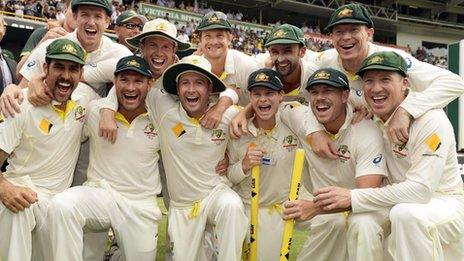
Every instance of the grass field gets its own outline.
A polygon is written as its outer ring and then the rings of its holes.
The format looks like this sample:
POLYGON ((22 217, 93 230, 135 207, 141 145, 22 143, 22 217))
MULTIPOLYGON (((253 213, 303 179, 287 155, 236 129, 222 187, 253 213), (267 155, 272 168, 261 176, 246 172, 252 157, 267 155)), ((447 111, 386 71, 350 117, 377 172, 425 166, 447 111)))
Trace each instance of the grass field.
MULTIPOLYGON (((163 217, 159 225, 158 230, 159 237, 158 237, 157 260, 161 261, 164 260, 165 252, 165 244, 166 228, 166 224, 167 216, 163 214, 163 217)), ((292 242, 292 247, 290 256, 290 260, 296 260, 297 255, 303 246, 306 240, 307 232, 304 232, 296 230, 295 231, 292 242)), ((163 213, 166 213, 166 209, 162 200, 162 198, 158 198, 158 203, 163 213)))

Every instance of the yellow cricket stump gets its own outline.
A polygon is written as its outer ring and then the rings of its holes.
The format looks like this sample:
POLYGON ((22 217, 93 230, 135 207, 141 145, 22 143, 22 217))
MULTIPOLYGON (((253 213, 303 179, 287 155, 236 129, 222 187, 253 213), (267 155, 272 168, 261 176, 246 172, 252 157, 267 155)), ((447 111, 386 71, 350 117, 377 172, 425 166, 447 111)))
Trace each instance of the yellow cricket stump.
MULTIPOLYGON (((293 171, 290 190, 288 200, 297 200, 299 192, 304 161, 304 149, 297 149, 295 153, 295 158, 293 166, 293 171)), ((294 225, 294 219, 285 221, 284 226, 284 230, 280 254, 280 261, 288 261, 289 257, 292 240, 294 225)))
POLYGON ((251 173, 251 206, 250 239, 250 247, 249 245, 250 252, 249 257, 249 261, 257 261, 258 245, 258 219, 259 197, 260 171, 260 165, 252 166, 251 173))

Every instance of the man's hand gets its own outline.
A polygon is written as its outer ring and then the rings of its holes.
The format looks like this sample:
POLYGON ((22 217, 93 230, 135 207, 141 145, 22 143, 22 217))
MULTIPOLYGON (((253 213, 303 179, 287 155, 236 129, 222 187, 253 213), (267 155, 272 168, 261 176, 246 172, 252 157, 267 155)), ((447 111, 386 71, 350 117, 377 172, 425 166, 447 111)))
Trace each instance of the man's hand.
POLYGON ((0 182, 0 199, 4 206, 14 213, 18 213, 18 212, 30 207, 34 203, 38 201, 37 193, 29 188, 25 187, 16 186, 12 184, 7 181, 0 182))
POLYGON ((286 220, 294 219, 297 221, 306 221, 311 219, 318 214, 322 212, 320 208, 316 207, 313 201, 300 199, 299 200, 291 201, 287 201, 283 204, 284 208, 283 215, 283 219, 286 220))
POLYGON ((4 90, 0 98, 0 110, 4 117, 13 117, 17 114, 20 113, 20 105, 24 99, 22 91, 20 87, 16 85, 12 84, 9 84, 4 90))
POLYGON ((115 113, 112 109, 103 108, 100 110, 99 131, 99 136, 103 137, 105 139, 114 144, 116 140, 117 136, 117 128, 118 128, 114 117, 115 113))
POLYGON ((241 136, 246 135, 249 133, 247 123, 247 118, 246 114, 247 114, 245 110, 241 110, 234 118, 230 123, 229 126, 229 131, 231 138, 236 139, 240 138, 241 136))
POLYGON ((215 168, 216 173, 221 176, 222 176, 226 175, 228 170, 229 164, 229 158, 227 153, 226 153, 221 161, 219 161, 215 168))
POLYGON ((353 110, 354 114, 352 120, 351 119, 351 124, 355 124, 360 122, 364 119, 368 119, 372 118, 373 115, 372 114, 367 108, 363 106, 358 106, 360 107, 354 107, 353 110))
POLYGON ((391 141, 397 145, 401 145, 407 143, 409 136, 409 128, 413 119, 411 115, 402 107, 398 107, 398 108, 394 114, 393 117, 388 125, 388 133, 391 141))
POLYGON ((243 160, 242 161, 242 169, 244 173, 248 172, 253 166, 260 165, 262 161, 262 157, 266 154, 266 151, 262 148, 258 146, 249 146, 247 150, 246 154, 243 160))
POLYGON ((221 120, 224 113, 227 109, 227 107, 222 106, 219 104, 215 104, 215 105, 208 109, 205 114, 203 118, 201 120, 201 125, 207 129, 212 129, 217 128, 221 120))
POLYGON ((50 103, 53 98, 53 95, 51 91, 45 83, 44 81, 46 76, 44 72, 40 75, 35 77, 30 81, 29 81, 27 85, 29 90, 28 93, 28 99, 31 104, 36 107, 39 106, 43 106, 50 103))
POLYGON ((337 159, 339 158, 336 146, 330 138, 325 132, 321 130, 310 134, 307 137, 307 141, 308 143, 316 154, 317 155, 322 158, 337 159))
POLYGON ((335 187, 331 186, 332 187, 327 187, 314 190, 314 202, 316 206, 321 208, 325 211, 329 211, 339 209, 348 209, 351 205, 351 194, 349 189, 339 187, 335 187))

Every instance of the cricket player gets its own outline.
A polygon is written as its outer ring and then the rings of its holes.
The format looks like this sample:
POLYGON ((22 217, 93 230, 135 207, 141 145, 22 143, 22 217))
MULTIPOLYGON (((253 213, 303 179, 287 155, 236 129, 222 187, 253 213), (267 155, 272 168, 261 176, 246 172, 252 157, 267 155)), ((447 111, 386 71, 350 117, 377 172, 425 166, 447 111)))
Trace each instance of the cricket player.
MULTIPOLYGON (((58 39, 49 44, 46 50, 43 67, 47 87, 53 96, 53 101, 44 106, 34 107, 26 99, 20 106, 22 113, 13 118, 5 118, 0 124, 0 160, 2 164, 8 157, 9 165, 6 172, 0 176, 0 232, 0 259, 5 261, 28 260, 50 260, 50 247, 48 227, 45 221, 49 200, 55 195, 63 191, 71 185, 73 171, 79 152, 83 122, 85 115, 86 97, 70 100, 71 94, 79 82, 85 62, 85 51, 73 41, 66 39, 58 39)), ((27 95, 27 88, 23 93, 27 95)))
MULTIPOLYGON (((249 101, 249 95, 247 90, 248 78, 250 74, 258 69, 256 62, 252 57, 233 49, 228 49, 233 37, 232 32, 232 27, 225 14, 217 11, 213 11, 204 16, 197 28, 199 36, 199 48, 205 58, 212 64, 212 72, 224 82, 229 89, 222 96, 226 94, 232 98, 232 102, 245 106, 249 101), (233 90, 235 90, 235 98, 234 94, 233 90)), ((216 117, 221 116, 232 103, 228 100, 217 104, 221 105, 215 107, 216 117)))
MULTIPOLYGON (((418 118, 431 109, 442 108, 464 92, 464 82, 461 77, 449 71, 418 60, 411 55, 403 51, 374 44, 370 42, 374 34, 374 25, 369 13, 362 5, 353 3, 341 6, 334 11, 326 28, 331 34, 333 44, 335 48, 322 52, 316 60, 316 64, 321 68, 327 67, 334 68, 341 71, 347 75, 350 82, 351 98, 354 106, 365 105, 361 78, 355 74, 360 68, 362 63, 369 55, 379 51, 394 51, 405 59, 409 76, 410 88, 418 93, 413 97, 408 97, 395 112, 388 128, 388 132, 393 142, 400 145, 406 143, 409 137, 408 130, 412 121, 418 118)), ((335 159, 336 153, 328 146, 324 146, 325 142, 330 140, 321 129, 312 139, 320 141, 313 144, 314 149, 321 155, 327 155, 335 159)))
POLYGON ((306 61, 304 58, 307 51, 305 44, 304 32, 298 27, 288 24, 283 24, 273 28, 268 39, 266 41, 265 45, 269 53, 265 55, 261 55, 257 62, 260 68, 268 67, 272 67, 282 76, 283 90, 285 94, 284 101, 297 101, 307 106, 309 99, 308 93, 305 89, 309 76, 315 72, 318 68, 314 63, 306 61), (270 62, 270 66, 266 63, 270 62))
POLYGON ((330 187, 316 189, 314 202, 317 206, 329 211, 342 208, 351 208, 353 213, 367 213, 390 208, 391 234, 388 241, 388 252, 394 260, 464 260, 464 206, 463 183, 459 173, 453 129, 443 109, 431 109, 411 123, 409 141, 403 145, 397 145, 388 138, 388 127, 396 110, 406 100, 414 97, 417 93, 409 89, 408 63, 398 52, 382 51, 371 54, 362 64, 357 74, 363 79, 364 96, 375 116, 383 135, 386 163, 390 173, 389 179, 392 185, 379 188, 362 188, 354 189, 330 187))
MULTIPOLYGON (((115 69, 117 61, 121 58, 133 54, 126 47, 114 42, 109 38, 103 35, 104 31, 110 23, 111 7, 108 1, 104 0, 73 0, 71 7, 77 26, 75 31, 64 36, 62 38, 69 39, 75 42, 79 45, 87 52, 86 63, 84 73, 81 81, 87 84, 80 83, 74 94, 80 96, 85 95, 92 99, 98 98, 102 95, 107 94, 106 85, 113 82, 114 78, 113 73, 115 69)), ((35 106, 41 106, 51 102, 51 95, 46 90, 43 80, 43 70, 42 65, 45 61, 45 55, 46 47, 54 40, 50 39, 42 43, 35 48, 29 56, 20 73, 23 77, 18 87, 24 88, 29 87, 29 102, 35 106)), ((3 106, 2 111, 7 116, 13 116, 19 112, 19 104, 23 99, 21 90, 15 85, 9 85, 3 94, 2 102, 3 106)))
MULTIPOLYGON (((293 115, 286 115, 286 119, 293 125, 300 123, 304 127, 292 128, 302 144, 309 167, 309 179, 305 176, 305 185, 309 191, 328 186, 338 186, 350 189, 358 188, 379 187, 387 174, 384 157, 384 151, 381 132, 372 120, 364 120, 356 124, 350 124, 354 115, 352 107, 348 102, 350 91, 348 79, 342 72, 329 68, 324 68, 316 71, 308 80, 307 89, 309 93, 311 110, 318 122, 336 145, 339 160, 318 157, 308 142, 311 126, 304 126, 312 123, 307 119, 309 112, 302 113, 295 109, 293 115)), ((314 201, 303 199, 285 203, 284 219, 294 218, 300 221, 310 220, 310 229, 307 242, 298 256, 298 260, 382 260, 383 256, 384 225, 388 224, 388 211, 354 214, 348 211, 343 213, 329 214, 314 205, 314 201)))
MULTIPOLYGON (((248 89, 250 93, 251 105, 255 112, 255 116, 248 121, 251 135, 230 141, 228 149, 231 164, 227 175, 230 181, 234 184, 233 188, 240 196, 245 206, 246 213, 250 217, 251 191, 251 167, 260 165, 260 173, 258 223, 258 260, 279 260, 284 225, 284 221, 281 216, 282 212, 282 204, 287 200, 290 190, 295 151, 300 145, 297 137, 281 120, 280 110, 284 107, 280 104, 284 98, 283 85, 280 75, 272 69, 260 69, 250 75, 248 89)), ((293 127, 298 129, 299 125, 293 127)))
POLYGON ((118 37, 117 42, 125 46, 134 53, 136 53, 137 49, 128 44, 126 41, 127 38, 133 37, 141 32, 145 23, 148 21, 146 17, 137 13, 132 10, 122 12, 117 18, 116 21, 116 25, 114 29, 115 33, 118 37))
MULTIPOLYGON (((193 55, 184 58, 178 63, 173 65, 166 70, 162 79, 164 89, 155 88, 150 91, 147 98, 147 108, 154 126, 159 126, 158 134, 160 138, 162 158, 166 173, 167 185, 170 197, 170 206, 168 216, 168 230, 174 260, 203 260, 205 256, 202 245, 206 225, 211 224, 213 228, 218 260, 240 260, 243 241, 245 237, 247 226, 247 220, 240 197, 229 187, 226 178, 215 173, 215 166, 222 158, 225 152, 229 138, 227 130, 228 124, 238 111, 234 106, 225 112, 219 126, 214 129, 206 129, 200 125, 200 120, 208 109, 210 94, 225 91, 225 86, 220 79, 211 73, 211 65, 204 57, 193 55), (175 95, 177 99, 170 96, 175 95)), ((110 92, 104 107, 114 109, 114 97, 110 92)))
MULTIPOLYGON (((161 213, 157 205, 156 197, 161 191, 158 168, 160 146, 156 127, 150 121, 145 106, 145 98, 151 86, 152 77, 148 64, 143 58, 136 56, 123 57, 118 63, 115 72, 115 84, 119 105, 115 118, 118 123, 118 139, 113 145, 99 136, 99 100, 92 101, 89 106, 84 131, 85 136, 90 139, 90 161, 87 175, 88 179, 84 185, 70 188, 55 196, 50 205, 48 216, 54 260, 83 260, 83 250, 86 243, 84 233, 106 231, 112 227, 125 260, 156 260, 158 222, 161 218, 161 213)), ((102 261, 105 248, 101 248, 99 256, 102 261)))

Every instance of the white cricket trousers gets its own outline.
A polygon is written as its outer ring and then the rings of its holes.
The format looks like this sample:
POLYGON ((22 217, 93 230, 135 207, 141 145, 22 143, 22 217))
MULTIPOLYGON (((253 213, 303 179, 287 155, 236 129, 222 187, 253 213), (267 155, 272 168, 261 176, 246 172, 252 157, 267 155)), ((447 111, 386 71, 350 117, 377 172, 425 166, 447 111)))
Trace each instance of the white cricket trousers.
POLYGON ((38 194, 38 201, 29 207, 18 213, 13 213, 0 202, 0 261, 34 260, 41 261, 47 261, 51 259, 50 250, 50 239, 48 229, 46 222, 47 209, 49 204, 49 200, 53 195, 38 189, 34 186, 29 176, 17 177, 19 178, 7 179, 12 183, 19 186, 29 187, 38 194))
MULTIPOLYGON (((280 206, 276 204, 269 207, 260 207, 258 210, 258 252, 257 259, 260 261, 276 261, 280 260, 280 252, 284 227, 284 221, 281 215, 282 210, 280 206)), ((250 220, 251 207, 249 205, 245 205, 246 213, 250 220)), ((246 240, 248 244, 250 239, 250 233, 249 228, 247 232, 247 238, 246 240)), ((249 251, 248 245, 246 251, 249 251)))
POLYGON ((214 237, 213 242, 217 256, 217 261, 226 261, 241 260, 242 246, 245 238, 248 225, 248 220, 244 212, 244 206, 239 196, 225 184, 220 184, 214 188, 212 192, 206 197, 193 206, 177 203, 171 200, 168 216, 168 231, 171 241, 172 255, 172 260, 177 261, 184 261, 188 260, 197 261, 202 261, 206 259, 203 243, 207 224, 212 225, 214 237))
POLYGON ((394 260, 412 260, 427 261, 432 260, 436 261, 447 260, 453 261, 464 260, 464 196, 440 196, 431 199, 430 203, 424 204, 420 204, 404 203, 395 205, 390 211, 391 231, 390 239, 388 237, 388 252, 394 260))
POLYGON ((77 260, 83 260, 83 256, 103 257, 104 251, 104 244, 99 250, 87 244, 94 244, 98 239, 97 234, 89 243, 88 236, 96 233, 89 234, 88 232, 101 232, 106 235, 110 227, 112 227, 119 246, 127 261, 152 261, 156 258, 158 223, 161 218, 161 213, 157 205, 156 198, 151 198, 142 202, 128 199, 110 188, 107 183, 102 181, 104 188, 84 185, 70 188, 54 197, 50 204, 48 219, 51 237, 53 258, 57 261, 62 260, 72 261, 77 260), (85 253, 84 248, 98 253, 85 253))
POLYGON ((379 261, 383 260, 384 252, 384 247, 383 243, 385 235, 389 232, 388 210, 376 212, 355 214, 350 212, 322 215, 315 216, 309 223, 310 227, 307 240, 297 259, 302 261, 309 260, 336 260, 379 261))

